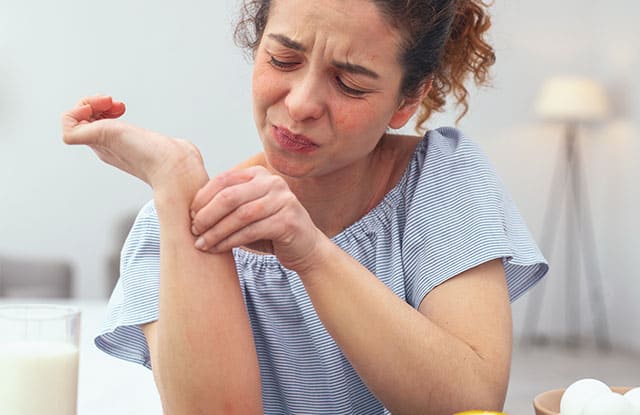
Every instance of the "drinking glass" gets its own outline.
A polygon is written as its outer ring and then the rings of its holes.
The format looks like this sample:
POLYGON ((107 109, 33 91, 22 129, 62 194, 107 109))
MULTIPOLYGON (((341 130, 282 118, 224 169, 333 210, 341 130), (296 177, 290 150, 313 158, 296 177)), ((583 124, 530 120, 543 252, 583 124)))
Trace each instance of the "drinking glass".
POLYGON ((0 305, 0 415, 76 415, 77 397, 80 327, 80 312, 78 308, 56 305, 18 304, 0 305))

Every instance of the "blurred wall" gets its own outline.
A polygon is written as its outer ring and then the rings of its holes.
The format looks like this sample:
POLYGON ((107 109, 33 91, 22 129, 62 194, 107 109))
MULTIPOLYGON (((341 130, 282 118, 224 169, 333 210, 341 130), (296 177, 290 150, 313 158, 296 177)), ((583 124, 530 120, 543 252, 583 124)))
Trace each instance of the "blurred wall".
POLYGON ((212 174, 230 168, 249 154, 259 151, 250 110, 250 64, 232 43, 232 21, 235 17, 236 1, 194 1, 178 4, 173 1, 114 1, 107 4, 66 0, 56 3, 39 0, 14 1, 0 0, 0 255, 35 255, 68 257, 74 262, 77 277, 75 293, 83 297, 104 296, 110 287, 108 258, 121 242, 121 222, 153 196, 146 185, 100 162, 89 149, 62 145, 59 115, 87 94, 106 93, 125 101, 128 108, 125 120, 170 135, 191 139, 202 149, 208 169, 212 174))
MULTIPOLYGON (((73 262, 77 276, 74 293, 81 297, 103 297, 110 287, 109 259, 119 243, 118 224, 152 196, 147 186, 99 162, 89 149, 65 147, 60 140, 59 115, 83 96, 106 92, 128 103, 128 121, 170 135, 191 139, 201 148, 211 175, 226 169, 260 149, 250 110, 250 65, 232 43, 232 24, 237 7, 237 1, 133 1, 115 0, 107 4, 62 0, 56 2, 0 0, 0 255, 67 257, 73 262)), ((497 1, 493 8, 494 26, 491 36, 498 55, 492 88, 472 92, 471 111, 459 125, 486 150, 538 240, 542 240, 541 227, 562 130, 537 120, 532 108, 539 87, 546 77, 558 74, 575 74, 593 77, 609 88, 615 109, 609 122, 583 131, 581 137, 590 200, 611 334, 616 344, 640 350, 640 303, 640 279, 635 275, 640 266, 640 221, 635 213, 639 201, 640 151, 637 134, 640 123, 640 83, 632 74, 640 73, 640 54, 637 47, 640 31, 634 17, 640 16, 640 3, 631 0, 587 3, 577 0, 497 1)), ((564 333, 565 271, 560 233, 554 250, 545 247, 553 268, 545 284, 545 296, 533 305, 542 308, 540 328, 551 335, 564 333)), ((582 277, 580 334, 591 335, 591 308, 586 299, 586 280, 582 277)), ((516 333, 522 332, 528 295, 514 304, 516 333)), ((453 123, 454 111, 434 117, 430 127, 453 123)))

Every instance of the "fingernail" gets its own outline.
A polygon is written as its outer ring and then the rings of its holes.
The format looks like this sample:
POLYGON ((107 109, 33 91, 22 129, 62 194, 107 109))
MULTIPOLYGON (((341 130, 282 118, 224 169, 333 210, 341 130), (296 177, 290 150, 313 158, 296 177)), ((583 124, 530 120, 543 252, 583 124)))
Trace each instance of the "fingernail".
POLYGON ((192 225, 191 230, 192 234, 195 236, 199 235, 199 233, 195 227, 195 225, 192 225))
POLYGON ((197 239, 195 243, 195 246, 197 249, 204 250, 205 245, 205 241, 204 238, 201 237, 197 239))

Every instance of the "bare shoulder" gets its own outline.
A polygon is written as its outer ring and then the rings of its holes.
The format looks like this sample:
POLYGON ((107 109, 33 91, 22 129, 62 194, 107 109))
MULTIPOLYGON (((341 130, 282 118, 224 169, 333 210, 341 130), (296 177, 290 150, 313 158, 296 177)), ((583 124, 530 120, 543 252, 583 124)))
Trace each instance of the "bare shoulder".
POLYGON ((266 167, 266 162, 265 157, 263 152, 256 154, 247 159, 240 163, 235 166, 234 169, 240 169, 247 168, 255 166, 261 166, 266 167))

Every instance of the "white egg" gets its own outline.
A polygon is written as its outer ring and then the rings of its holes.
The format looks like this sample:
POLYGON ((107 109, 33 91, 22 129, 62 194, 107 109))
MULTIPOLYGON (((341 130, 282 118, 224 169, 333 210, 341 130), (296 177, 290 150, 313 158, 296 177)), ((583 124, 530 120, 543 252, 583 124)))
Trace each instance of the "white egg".
POLYGON ((583 409, 582 415, 633 415, 635 411, 634 405, 626 398, 620 394, 612 392, 606 394, 600 395, 589 402, 583 409))
POLYGON ((640 415, 640 387, 636 387, 628 391, 624 394, 625 398, 629 401, 635 406, 637 415, 640 415))
POLYGON ((560 415, 582 415, 582 412, 587 403, 601 395, 611 393, 611 389, 604 383, 595 379, 586 378, 577 381, 571 384, 565 391, 561 399, 560 408, 560 415))

